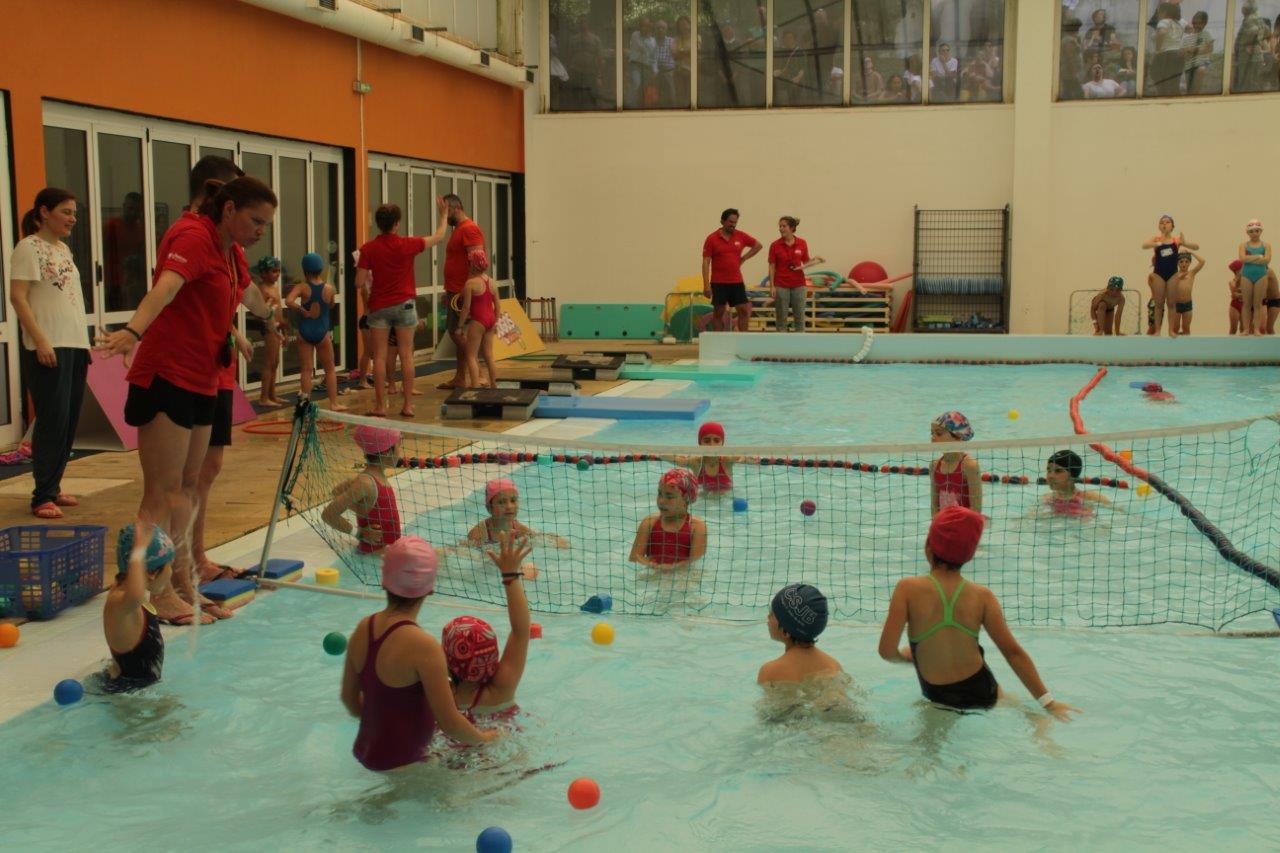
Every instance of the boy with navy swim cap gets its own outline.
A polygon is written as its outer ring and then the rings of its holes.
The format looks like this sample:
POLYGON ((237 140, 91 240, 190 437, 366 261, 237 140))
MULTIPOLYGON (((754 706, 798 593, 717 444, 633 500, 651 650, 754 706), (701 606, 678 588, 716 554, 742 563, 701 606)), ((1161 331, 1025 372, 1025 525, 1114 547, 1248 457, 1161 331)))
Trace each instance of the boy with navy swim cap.
POLYGON ((836 659, 814 647, 817 639, 827 625, 828 607, 826 597, 815 587, 807 584, 797 583, 788 585, 777 592, 773 598, 767 623, 771 638, 782 643, 785 649, 781 656, 764 664, 759 671, 757 681, 761 685, 777 683, 799 683, 811 678, 832 676, 842 672, 842 667, 836 659))

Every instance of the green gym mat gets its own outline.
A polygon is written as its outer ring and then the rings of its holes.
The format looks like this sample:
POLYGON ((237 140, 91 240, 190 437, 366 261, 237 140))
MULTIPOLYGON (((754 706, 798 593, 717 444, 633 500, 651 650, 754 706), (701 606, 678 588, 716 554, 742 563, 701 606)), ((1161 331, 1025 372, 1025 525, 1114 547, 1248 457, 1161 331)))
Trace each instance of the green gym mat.
POLYGON ((699 325, 702 318, 713 311, 712 306, 698 303, 679 308, 671 314, 667 324, 669 334, 675 337, 680 341, 686 342, 698 337, 700 333, 699 325))
POLYGON ((648 339, 659 340, 663 337, 662 306, 654 304, 565 304, 560 307, 559 335, 563 339, 648 339))
POLYGON ((644 380, 663 379, 705 381, 737 381, 754 382, 758 377, 761 370, 757 367, 746 367, 706 365, 649 364, 651 365, 624 365, 620 374, 620 378, 631 380, 644 380))

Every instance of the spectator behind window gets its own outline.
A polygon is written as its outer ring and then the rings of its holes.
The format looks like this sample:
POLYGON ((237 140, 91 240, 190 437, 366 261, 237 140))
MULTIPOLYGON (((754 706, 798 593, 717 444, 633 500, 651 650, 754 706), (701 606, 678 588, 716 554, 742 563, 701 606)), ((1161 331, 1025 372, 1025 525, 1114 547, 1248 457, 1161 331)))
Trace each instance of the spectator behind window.
POLYGON ((1121 49, 1120 58, 1114 77, 1122 85, 1125 97, 1134 97, 1136 93, 1136 72, 1137 52, 1136 47, 1126 46, 1121 49))
POLYGON ((939 43, 936 49, 937 54, 930 64, 930 87, 931 99, 935 101, 954 101, 957 97, 959 81, 959 61, 952 56, 951 47, 948 43, 939 43))
POLYGON ((1083 49, 1079 36, 1082 25, 1081 21, 1064 8, 1059 59, 1059 100, 1074 100, 1083 98, 1082 84, 1083 70, 1082 54, 1083 49))
POLYGON ((1084 99, 1111 99, 1123 96, 1124 92, 1124 87, 1114 79, 1105 78, 1103 66, 1099 63, 1093 63, 1090 71, 1091 77, 1082 87, 1084 99))

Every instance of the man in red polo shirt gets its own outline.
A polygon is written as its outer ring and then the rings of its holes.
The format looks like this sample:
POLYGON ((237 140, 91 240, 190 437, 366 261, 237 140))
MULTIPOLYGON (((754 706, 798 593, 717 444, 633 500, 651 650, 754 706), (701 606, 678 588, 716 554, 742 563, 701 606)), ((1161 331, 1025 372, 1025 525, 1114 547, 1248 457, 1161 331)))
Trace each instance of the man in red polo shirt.
POLYGON ((449 390, 466 386, 465 367, 462 356, 465 346, 465 330, 459 327, 460 305, 454 306, 455 297, 461 293, 469 276, 467 255, 476 248, 484 249, 485 237, 479 226, 466 215, 461 199, 455 194, 448 194, 443 197, 447 207, 448 224, 454 228, 445 249, 444 283, 448 305, 446 329, 457 350, 457 366, 453 379, 436 386, 440 390, 449 390))
POLYGON ((741 270, 741 264, 762 250, 762 244, 752 236, 737 229, 739 214, 737 209, 730 208, 723 212, 720 220, 721 226, 704 240, 702 272, 704 295, 712 299, 715 327, 724 331, 731 330, 727 309, 732 305, 736 313, 738 331, 747 332, 751 309, 741 270))

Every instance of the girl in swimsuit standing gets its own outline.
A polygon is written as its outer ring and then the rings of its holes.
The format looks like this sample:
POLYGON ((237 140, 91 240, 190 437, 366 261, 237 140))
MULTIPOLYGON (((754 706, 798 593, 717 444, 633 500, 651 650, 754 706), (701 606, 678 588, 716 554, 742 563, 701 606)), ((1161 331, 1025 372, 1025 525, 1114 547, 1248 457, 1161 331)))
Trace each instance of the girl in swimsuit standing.
POLYGON ((497 369, 493 354, 496 325, 500 312, 496 291, 490 278, 484 274, 490 265, 483 248, 475 248, 468 253, 467 258, 471 276, 467 281, 461 294, 463 301, 460 311, 459 328, 465 330, 466 337, 464 357, 469 388, 487 387, 496 388, 497 369), (489 386, 481 386, 478 358, 481 354, 484 359, 489 376, 489 386))
POLYGON ((324 281, 325 262, 318 253, 308 253, 302 258, 301 265, 306 279, 292 288, 285 300, 287 307, 299 313, 298 338, 301 395, 309 397, 312 389, 315 356, 317 356, 325 373, 326 389, 331 411, 347 411, 347 407, 339 404, 337 398, 337 381, 334 352, 330 328, 330 310, 336 296, 336 288, 324 281))
POLYGON ((1268 309, 1266 304, 1268 268, 1272 258, 1271 245, 1261 240, 1262 226, 1261 220, 1253 219, 1246 226, 1247 240, 1239 245, 1238 258, 1242 264, 1239 281, 1242 298, 1241 323, 1241 335, 1266 334, 1268 309))
POLYGON ((965 580, 959 571, 975 554, 985 524, 980 514, 954 505, 940 512, 932 521, 923 551, 931 569, 927 575, 902 579, 893 592, 879 644, 879 654, 885 661, 914 665, 923 696, 935 704, 954 710, 990 709, 1004 695, 987 666, 978 637, 984 628, 1029 692, 1046 711, 1063 722, 1080 709, 1054 699, 1045 686, 1029 654, 1021 647, 1008 627, 998 600, 988 588, 965 580), (906 628, 910 645, 899 649, 897 644, 906 628))
MULTIPOLYGON (((688 468, 696 472, 696 478, 699 488, 709 494, 726 494, 733 491, 732 468, 735 462, 745 461, 740 457, 712 456, 675 456, 668 459, 677 465, 688 468)), ((698 445, 710 447, 722 447, 725 442, 725 431, 723 426, 716 422, 705 422, 698 429, 698 445)))
POLYGON ((660 479, 657 500, 658 512, 647 516, 638 526, 630 556, 630 561, 658 569, 673 569, 686 567, 705 556, 707 533, 705 522, 689 513, 690 507, 697 500, 698 488, 696 479, 690 471, 682 468, 669 469, 660 479))
POLYGON ((1195 251, 1200 248, 1198 244, 1187 241, 1181 231, 1177 237, 1172 236, 1175 223, 1171 215, 1165 214, 1159 220, 1157 234, 1143 243, 1141 248, 1153 250, 1152 270, 1148 278, 1154 312, 1149 313, 1148 335, 1157 335, 1162 325, 1166 310, 1166 305, 1171 299, 1167 286, 1168 282, 1177 272, 1177 257, 1181 246, 1195 251))
MULTIPOLYGON (((935 515, 942 509, 955 505, 966 507, 980 513, 982 508, 982 490, 981 469, 976 459, 960 451, 947 451, 930 465, 931 507, 931 516, 935 515)), ((937 417, 931 424, 931 441, 937 443, 965 442, 972 439, 974 433, 968 419, 959 411, 951 411, 937 417)))

